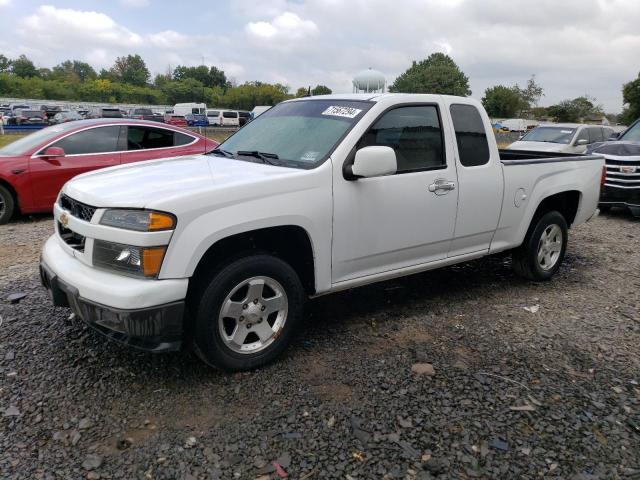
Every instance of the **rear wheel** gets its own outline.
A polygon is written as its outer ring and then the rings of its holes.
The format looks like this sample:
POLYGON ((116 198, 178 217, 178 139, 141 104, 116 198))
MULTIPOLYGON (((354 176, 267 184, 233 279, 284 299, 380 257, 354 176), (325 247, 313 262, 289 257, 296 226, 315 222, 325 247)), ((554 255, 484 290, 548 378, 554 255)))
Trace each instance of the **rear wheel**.
POLYGON ((227 371, 239 371, 251 369, 271 362, 286 349, 302 316, 304 301, 304 291, 298 275, 286 262, 269 255, 253 255, 232 262, 210 278, 207 285, 202 285, 203 290, 198 303, 193 309, 195 313, 194 345, 196 352, 206 363, 227 371))
POLYGON ((0 185, 0 225, 8 223, 11 219, 15 211, 15 201, 13 196, 11 192, 4 186, 0 185))
POLYGON ((553 211, 540 216, 531 226, 522 245, 512 253, 512 263, 514 271, 519 275, 530 280, 541 281, 548 280, 558 271, 565 255, 568 237, 568 229, 565 218, 557 211, 553 211))

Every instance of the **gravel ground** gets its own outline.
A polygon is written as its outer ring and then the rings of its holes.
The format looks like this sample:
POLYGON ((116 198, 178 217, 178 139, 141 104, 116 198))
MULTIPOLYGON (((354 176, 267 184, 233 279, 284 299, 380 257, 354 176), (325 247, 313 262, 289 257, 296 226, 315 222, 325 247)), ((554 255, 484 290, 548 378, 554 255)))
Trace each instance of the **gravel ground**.
POLYGON ((519 280, 510 272, 508 259, 492 258, 313 300, 309 305, 306 326, 284 359, 257 372, 229 375, 206 368, 190 353, 155 355, 136 352, 103 340, 60 308, 54 310, 38 282, 37 264, 40 248, 52 229, 49 216, 0 226, 0 477, 11 479, 91 478, 190 479, 274 478, 309 479, 547 478, 594 479, 640 478, 640 221, 616 210, 572 231, 566 264, 552 281, 540 285, 519 280), (18 305, 3 300, 17 291, 28 294, 18 305))

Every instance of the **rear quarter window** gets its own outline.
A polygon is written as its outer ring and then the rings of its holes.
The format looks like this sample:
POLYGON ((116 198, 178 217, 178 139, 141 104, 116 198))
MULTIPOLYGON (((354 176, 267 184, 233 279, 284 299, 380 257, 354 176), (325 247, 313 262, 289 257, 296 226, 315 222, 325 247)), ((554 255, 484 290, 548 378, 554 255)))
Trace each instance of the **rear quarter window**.
POLYGON ((453 104, 450 109, 455 132, 460 162, 464 167, 471 167, 483 165, 489 161, 490 155, 489 147, 486 132, 482 118, 477 108, 472 105, 453 104))

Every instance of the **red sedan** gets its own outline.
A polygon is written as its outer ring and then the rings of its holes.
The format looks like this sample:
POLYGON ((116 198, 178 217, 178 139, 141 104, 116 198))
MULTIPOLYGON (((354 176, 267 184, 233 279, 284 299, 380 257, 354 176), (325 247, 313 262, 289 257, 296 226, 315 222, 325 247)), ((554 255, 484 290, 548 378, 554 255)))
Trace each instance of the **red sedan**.
POLYGON ((204 153, 214 150, 218 143, 194 132, 176 127, 155 122, 124 119, 97 119, 76 121, 48 127, 31 134, 0 149, 0 224, 7 223, 17 210, 23 213, 50 212, 63 184, 76 175, 93 170, 128 163, 154 159, 204 153))

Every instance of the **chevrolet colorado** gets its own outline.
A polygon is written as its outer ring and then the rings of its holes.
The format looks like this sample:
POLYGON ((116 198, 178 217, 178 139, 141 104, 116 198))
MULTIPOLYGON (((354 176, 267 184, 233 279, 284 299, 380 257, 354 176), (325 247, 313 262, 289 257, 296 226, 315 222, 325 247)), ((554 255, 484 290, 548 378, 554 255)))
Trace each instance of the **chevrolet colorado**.
POLYGON ((601 156, 548 154, 522 151, 498 151, 489 119, 480 103, 468 98, 415 94, 365 94, 321 96, 287 101, 273 107, 230 137, 210 154, 125 165, 80 175, 65 184, 54 207, 55 234, 45 243, 41 263, 41 278, 56 305, 68 306, 91 327, 113 339, 151 351, 175 350, 190 344, 206 363, 230 371, 251 369, 271 361, 283 352, 301 318, 306 298, 462 262, 503 251, 511 251, 515 272, 536 281, 549 279, 560 267, 567 247, 568 229, 596 215, 604 162, 601 156))

